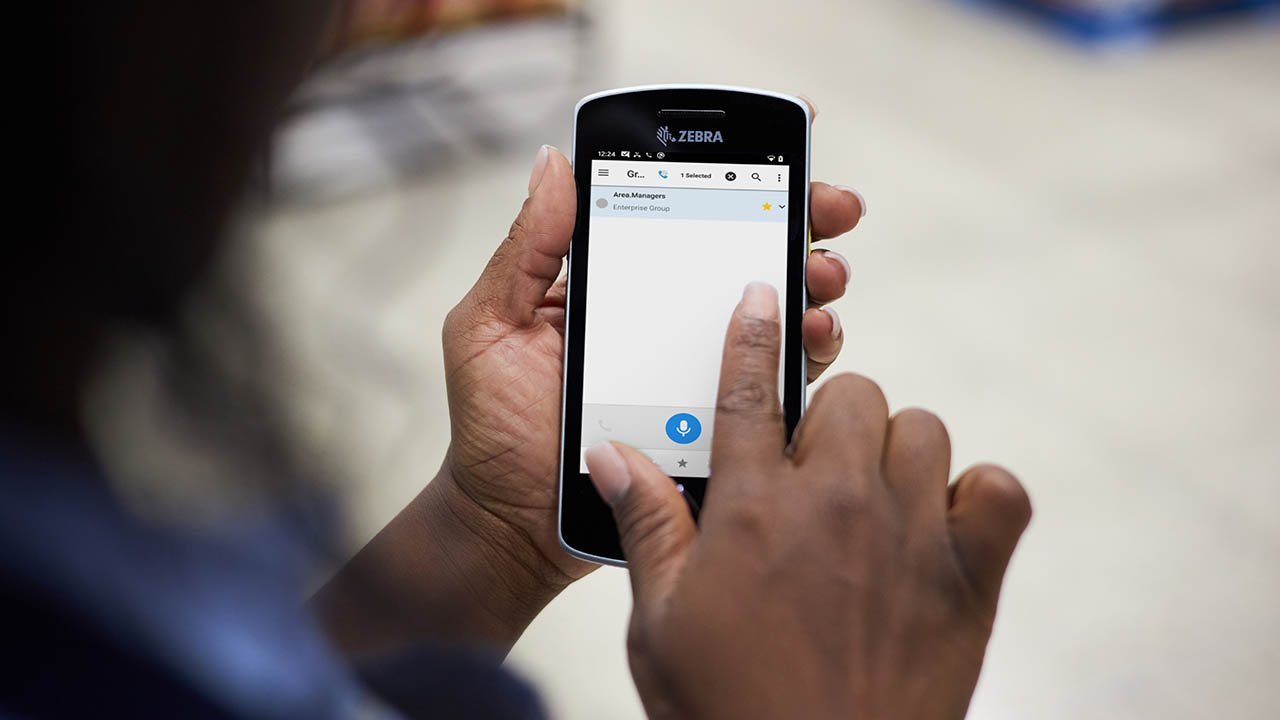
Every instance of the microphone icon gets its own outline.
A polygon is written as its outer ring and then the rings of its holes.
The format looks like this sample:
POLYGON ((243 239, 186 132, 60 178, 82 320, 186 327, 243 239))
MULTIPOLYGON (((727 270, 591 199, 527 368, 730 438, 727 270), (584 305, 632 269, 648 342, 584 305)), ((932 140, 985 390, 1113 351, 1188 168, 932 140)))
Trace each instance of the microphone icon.
POLYGON ((696 415, 682 412, 676 413, 668 418, 665 424, 665 434, 672 441, 680 445, 686 445, 697 441, 702 432, 702 425, 696 415))

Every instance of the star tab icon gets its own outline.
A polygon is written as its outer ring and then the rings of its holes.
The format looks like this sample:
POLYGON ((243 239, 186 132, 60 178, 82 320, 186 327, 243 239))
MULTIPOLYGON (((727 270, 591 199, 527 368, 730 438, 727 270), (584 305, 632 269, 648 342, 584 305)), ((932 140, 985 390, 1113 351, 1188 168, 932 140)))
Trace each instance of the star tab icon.
POLYGON ((764 202, 762 206, 763 210, 767 211, 771 209, 771 204, 767 202, 764 202))

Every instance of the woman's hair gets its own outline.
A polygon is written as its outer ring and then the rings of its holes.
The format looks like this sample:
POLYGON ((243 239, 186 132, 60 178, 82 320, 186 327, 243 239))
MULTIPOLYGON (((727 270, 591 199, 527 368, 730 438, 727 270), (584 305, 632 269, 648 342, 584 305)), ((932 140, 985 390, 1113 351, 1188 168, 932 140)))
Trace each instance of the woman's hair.
POLYGON ((37 3, 32 11, 38 15, 28 26, 42 45, 21 69, 31 90, 9 113, 20 116, 8 174, 25 188, 9 226, 26 229, 7 243, 8 257, 0 266, 5 352, 0 354, 0 412, 10 424, 40 415, 62 416, 76 406, 79 384, 103 329, 121 321, 161 325, 171 322, 182 295, 204 269, 224 234, 226 220, 288 94, 313 60, 333 4, 314 0, 271 0, 264 2, 129 0, 109 3, 37 3))

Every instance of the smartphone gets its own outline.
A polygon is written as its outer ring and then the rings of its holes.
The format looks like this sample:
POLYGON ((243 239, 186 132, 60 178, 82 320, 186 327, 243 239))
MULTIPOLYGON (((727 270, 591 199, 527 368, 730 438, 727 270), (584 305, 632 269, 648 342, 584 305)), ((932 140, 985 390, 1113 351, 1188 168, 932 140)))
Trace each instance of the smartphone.
POLYGON ((805 400, 805 359, 799 324, 806 305, 805 266, 808 253, 810 108, 803 100, 783 94, 736 87, 670 85, 628 88, 589 95, 576 105, 572 157, 578 193, 577 221, 569 256, 560 467, 559 537, 564 549, 578 557, 605 564, 625 565, 613 516, 590 482, 583 453, 600 441, 620 441, 646 454, 678 485, 696 516, 707 485, 719 373, 727 324, 747 282, 763 280, 778 288, 783 331, 778 388, 790 434, 801 415, 805 400))

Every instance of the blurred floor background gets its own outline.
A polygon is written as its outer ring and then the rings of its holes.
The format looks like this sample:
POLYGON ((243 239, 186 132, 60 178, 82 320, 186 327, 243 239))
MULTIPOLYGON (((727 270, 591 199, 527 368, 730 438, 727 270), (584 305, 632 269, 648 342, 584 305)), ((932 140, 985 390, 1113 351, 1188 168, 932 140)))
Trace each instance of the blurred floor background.
MULTIPOLYGON (((834 371, 862 372, 881 383, 894 409, 919 405, 936 411, 951 429, 956 470, 988 458, 1013 468, 1030 490, 1037 513, 1008 577, 999 620, 970 716, 977 718, 1264 718, 1280 714, 1280 522, 1280 149, 1280 24, 1230 18, 1153 41, 1090 49, 1064 40, 1018 16, 931 0, 761 3, 621 0, 585 3, 571 17, 475 44, 433 40, 461 65, 507 76, 506 103, 485 104, 418 59, 401 63, 422 86, 452 89, 402 107, 431 127, 460 96, 495 125, 457 138, 447 131, 397 142, 339 113, 281 135, 276 202, 249 214, 226 268, 270 329, 272 392, 305 445, 336 480, 351 522, 350 553, 371 536, 435 473, 449 439, 438 332, 445 314, 473 281, 519 208, 535 151, 542 141, 569 149, 572 105, 586 91, 646 82, 711 82, 802 92, 817 103, 812 177, 859 188, 870 209, 857 231, 832 243, 855 267, 849 294, 838 303, 848 341, 834 371), (364 134, 367 155, 394 148, 382 168, 325 175, 323 145, 340 154, 364 134)), ((530 627, 508 662, 542 688, 555 718, 641 718, 622 646, 631 601, 625 572, 605 568, 570 588, 530 627)), ((355 62, 303 93, 306 99, 322 98, 360 74, 355 62)))

